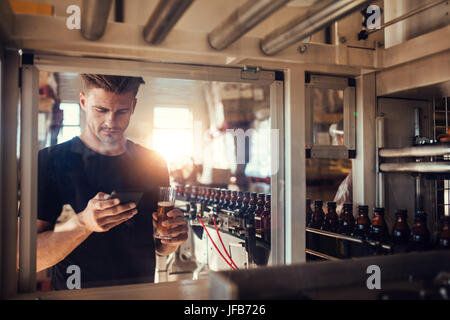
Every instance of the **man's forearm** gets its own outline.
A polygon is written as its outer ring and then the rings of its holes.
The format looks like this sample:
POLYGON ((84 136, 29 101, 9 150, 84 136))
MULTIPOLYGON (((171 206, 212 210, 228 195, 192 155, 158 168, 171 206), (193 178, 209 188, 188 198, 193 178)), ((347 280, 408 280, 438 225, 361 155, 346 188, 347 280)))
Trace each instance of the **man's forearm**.
POLYGON ((57 225, 54 230, 42 232, 37 235, 37 272, 53 266, 62 260, 84 241, 92 232, 85 229, 79 222, 77 216, 75 216, 60 225, 57 225))

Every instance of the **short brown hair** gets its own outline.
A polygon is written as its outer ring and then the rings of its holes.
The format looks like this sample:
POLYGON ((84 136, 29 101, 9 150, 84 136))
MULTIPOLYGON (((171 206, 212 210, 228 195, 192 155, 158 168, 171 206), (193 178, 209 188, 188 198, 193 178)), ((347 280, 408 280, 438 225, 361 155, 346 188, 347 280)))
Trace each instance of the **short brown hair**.
POLYGON ((87 94, 90 89, 95 88, 100 88, 106 91, 115 93, 116 94, 131 92, 136 96, 140 85, 145 83, 142 77, 116 76, 111 75, 91 74, 81 74, 82 83, 82 87, 83 93, 87 94))

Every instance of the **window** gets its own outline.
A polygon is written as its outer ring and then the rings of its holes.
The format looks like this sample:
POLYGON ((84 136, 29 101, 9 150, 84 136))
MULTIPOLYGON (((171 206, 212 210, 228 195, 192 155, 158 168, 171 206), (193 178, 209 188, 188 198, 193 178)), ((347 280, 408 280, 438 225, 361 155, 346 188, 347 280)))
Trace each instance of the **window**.
POLYGON ((59 107, 63 112, 63 125, 58 135, 57 143, 61 143, 69 140, 76 136, 77 136, 81 133, 80 118, 80 107, 78 103, 61 103, 59 107))
POLYGON ((189 159, 193 153, 193 119, 191 110, 186 107, 155 107, 153 116, 152 145, 153 149, 160 153, 169 163, 179 163, 189 159))
POLYGON ((270 119, 262 121, 258 121, 255 126, 255 130, 250 139, 250 153, 249 162, 246 168, 245 172, 247 176, 251 176, 263 178, 270 176, 270 168, 271 162, 270 153, 270 137, 271 139, 270 119))

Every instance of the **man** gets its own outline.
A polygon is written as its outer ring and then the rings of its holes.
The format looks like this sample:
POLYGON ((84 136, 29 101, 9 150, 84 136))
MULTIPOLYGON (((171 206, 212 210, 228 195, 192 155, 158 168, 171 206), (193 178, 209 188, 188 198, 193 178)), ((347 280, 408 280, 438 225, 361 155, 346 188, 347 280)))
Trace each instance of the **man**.
POLYGON ((169 186, 168 168, 162 158, 154 152, 127 140, 124 136, 137 102, 136 97, 139 86, 144 83, 143 78, 104 75, 82 74, 83 87, 80 96, 80 105, 86 115, 86 124, 81 135, 69 141, 39 151, 38 201, 37 272, 53 266, 52 281, 54 289, 67 289, 67 281, 73 269, 72 265, 79 267, 81 278, 81 288, 154 281, 155 253, 167 255, 175 251, 187 238, 187 225, 182 212, 176 209, 169 212, 166 235, 173 236, 170 240, 153 240, 159 186, 169 186), (112 190, 121 191, 140 191, 145 193, 139 203, 121 203, 116 199, 109 199, 112 190), (54 226, 64 204, 70 204, 77 214, 65 222, 54 226))
MULTIPOLYGON (((333 201, 337 203, 337 211, 340 212, 342 208, 344 203, 352 203, 352 195, 353 191, 352 182, 352 171, 351 171, 341 183, 338 188, 338 190, 333 201)), ((329 132, 332 138, 332 145, 344 145, 344 138, 343 123, 343 119, 336 124, 331 125, 329 132)))

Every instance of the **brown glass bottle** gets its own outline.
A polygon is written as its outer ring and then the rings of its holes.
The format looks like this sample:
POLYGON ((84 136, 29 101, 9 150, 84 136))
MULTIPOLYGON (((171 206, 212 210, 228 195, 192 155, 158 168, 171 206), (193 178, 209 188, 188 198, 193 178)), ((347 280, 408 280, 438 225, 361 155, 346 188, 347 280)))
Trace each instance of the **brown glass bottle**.
POLYGON ((427 216, 425 212, 421 211, 416 211, 414 219, 414 224, 411 229, 411 239, 410 237, 411 245, 412 250, 425 250, 429 248, 430 242, 430 234, 427 227, 427 216))
POLYGON ((192 186, 191 189, 191 194, 190 198, 191 202, 195 202, 197 199, 198 190, 197 186, 192 186))
POLYGON ((212 206, 214 204, 215 198, 215 189, 213 188, 208 188, 209 192, 208 190, 208 201, 207 205, 212 206))
MULTIPOLYGON (((247 227, 245 225, 246 213, 249 207, 250 195, 250 193, 248 192, 243 192, 242 195, 242 201, 240 207, 235 209, 238 213, 238 218, 239 216, 241 224, 240 226, 243 230, 244 229, 247 227)), ((238 196, 238 200, 239 202, 239 198, 238 196)))
POLYGON ((314 209, 309 225, 308 223, 308 227, 314 228, 316 229, 320 229, 323 223, 325 215, 323 211, 323 201, 319 200, 315 200, 314 203, 314 209))
POLYGON ((405 244, 409 242, 411 232, 407 222, 407 210, 396 210, 395 214, 396 216, 396 220, 393 227, 392 232, 392 239, 395 244, 405 244))
POLYGON ((261 216, 262 225, 263 233, 263 239, 266 243, 270 243, 271 225, 271 195, 269 194, 265 196, 265 201, 264 210, 261 216))
POLYGON ((368 238, 369 231, 371 222, 370 221, 368 214, 368 206, 364 205, 360 205, 359 207, 358 205, 358 215, 356 221, 354 230, 352 236, 359 239, 364 240, 368 238))
POLYGON ((389 238, 389 235, 386 223, 384 219, 384 208, 375 208, 373 209, 374 217, 372 223, 370 227, 369 236, 369 240, 376 241, 383 243, 387 242, 389 238))
POLYGON ((238 213, 239 213, 242 207, 243 197, 244 199, 244 193, 241 191, 240 190, 237 194, 235 205, 233 210, 238 213))
POLYGON ((327 202, 327 213, 325 216, 322 226, 322 230, 336 233, 339 223, 339 218, 336 211, 336 202, 327 202))
POLYGON ((227 190, 225 189, 220 189, 220 192, 219 203, 218 203, 220 207, 223 207, 225 205, 225 201, 227 190))
POLYGON ((221 193, 221 189, 219 188, 214 188, 214 205, 218 205, 220 202, 221 193))
POLYGON ((184 200, 186 201, 190 201, 190 200, 192 189, 190 185, 185 185, 184 188, 184 200))
POLYGON ((176 187, 176 196, 181 199, 183 197, 184 193, 184 186, 180 184, 177 184, 176 187))
POLYGON ((450 216, 444 216, 441 221, 441 225, 439 234, 438 238, 438 242, 439 248, 444 249, 450 249, 450 216))
POLYGON ((238 192, 236 191, 232 191, 230 202, 230 203, 228 207, 229 210, 233 210, 235 209, 237 204, 238 192))
POLYGON ((262 224, 262 215, 264 210, 265 200, 265 195, 261 193, 259 193, 257 197, 256 207, 255 214, 255 228, 257 232, 261 233, 263 225, 262 224))
POLYGON ((231 203, 231 197, 232 191, 230 190, 226 190, 225 196, 222 208, 228 210, 231 203))
POLYGON ((243 200, 242 204, 241 209, 242 214, 245 214, 249 207, 250 199, 250 192, 245 192, 243 198, 243 200))
POLYGON ((308 226, 311 220, 311 218, 313 214, 311 207, 311 201, 310 199, 306 199, 306 226, 308 226))
POLYGON ((355 220, 353 214, 353 204, 349 203, 344 203, 341 214, 340 213, 339 220, 339 224, 338 233, 343 235, 350 236, 353 234, 355 225, 355 220))

